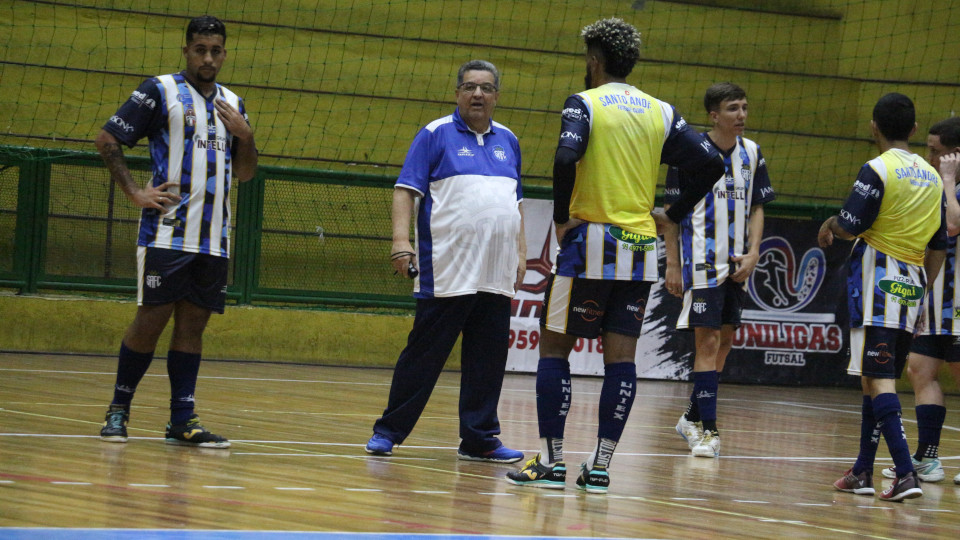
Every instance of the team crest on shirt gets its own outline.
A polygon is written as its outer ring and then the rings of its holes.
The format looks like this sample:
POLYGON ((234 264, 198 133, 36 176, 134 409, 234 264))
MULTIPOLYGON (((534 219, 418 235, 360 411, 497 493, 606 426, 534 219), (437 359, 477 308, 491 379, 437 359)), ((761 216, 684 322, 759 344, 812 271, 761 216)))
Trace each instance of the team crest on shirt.
POLYGON ((506 153, 503 147, 499 145, 493 146, 493 153, 496 158, 501 161, 506 161, 507 157, 506 153))
POLYGON ((654 251, 656 244, 656 238, 632 232, 626 231, 616 226, 611 225, 608 229, 608 233, 620 242, 621 249, 632 251, 654 251))
POLYGON ((187 126, 192 127, 196 126, 196 116, 194 108, 192 104, 187 104, 184 109, 184 121, 187 126))
POLYGON ((893 296, 896 303, 909 307, 913 307, 917 305, 919 300, 924 296, 924 288, 905 276, 896 276, 892 278, 883 278, 877 282, 877 287, 886 293, 893 296))
POLYGON ((457 155, 459 156, 466 157, 470 157, 474 156, 474 153, 469 149, 465 146, 458 150, 457 155))
POLYGON ((745 182, 745 183, 749 183, 752 179, 752 174, 751 170, 747 167, 743 167, 742 169, 741 167, 741 175, 745 182))

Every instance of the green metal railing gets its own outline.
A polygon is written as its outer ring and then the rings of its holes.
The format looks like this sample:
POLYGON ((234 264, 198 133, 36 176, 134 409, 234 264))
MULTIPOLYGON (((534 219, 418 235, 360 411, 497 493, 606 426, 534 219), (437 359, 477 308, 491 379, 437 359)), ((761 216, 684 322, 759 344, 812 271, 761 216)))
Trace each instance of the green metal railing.
MULTIPOLYGON (((386 258, 391 242, 390 208, 395 177, 265 166, 261 166, 255 179, 238 185, 231 196, 234 219, 228 299, 239 304, 333 304, 370 307, 409 308, 413 306, 409 282, 395 278, 386 258)), ((135 244, 139 213, 116 188, 97 153, 0 146, 0 286, 30 293, 52 290, 131 294, 136 293, 135 244)), ((767 215, 819 220, 836 211, 836 205, 786 204, 773 203, 766 208, 767 215)), ((150 162, 144 157, 127 158, 136 179, 146 182, 150 175, 150 162)), ((524 192, 528 199, 550 199, 551 189, 539 186, 526 186, 524 192)))

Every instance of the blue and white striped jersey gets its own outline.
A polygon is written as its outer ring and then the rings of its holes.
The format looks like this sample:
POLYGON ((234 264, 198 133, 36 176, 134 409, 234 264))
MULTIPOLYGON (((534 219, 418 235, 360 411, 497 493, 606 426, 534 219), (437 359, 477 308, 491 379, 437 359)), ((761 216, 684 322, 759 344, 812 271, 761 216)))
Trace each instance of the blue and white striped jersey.
POLYGON ((522 199, 520 147, 516 136, 502 124, 492 121, 487 132, 481 134, 471 131, 456 109, 453 114, 433 121, 418 132, 406 157, 395 187, 414 190, 420 197, 416 217, 416 249, 420 272, 414 283, 414 296, 418 298, 447 297, 486 292, 513 297, 519 258, 518 243, 521 221, 519 204, 522 199))
MULTIPOLYGON (((713 188, 680 223, 680 240, 683 286, 684 290, 716 287, 723 283, 731 272, 731 257, 740 256, 747 252, 748 226, 751 207, 772 201, 775 197, 763 156, 758 145, 750 139, 738 137, 736 146, 726 152, 717 147, 707 133, 702 133, 703 139, 720 152, 724 159, 725 173, 715 184, 713 188)), ((685 183, 685 175, 674 166, 667 171, 665 204, 675 203, 685 183)))
POLYGON ((225 100, 247 118, 243 100, 227 88, 218 84, 216 93, 207 100, 185 78, 182 73, 158 76, 144 81, 103 128, 131 148, 143 137, 148 137, 153 167, 152 184, 157 186, 169 181, 179 184, 180 203, 170 204, 163 213, 153 209, 142 209, 137 245, 229 257, 229 246, 232 137, 220 120, 214 106, 214 99, 225 100))
MULTIPOLYGON (((936 279, 932 284, 928 284, 928 290, 923 302, 923 307, 926 317, 926 324, 921 334, 926 335, 951 335, 960 336, 960 268, 957 264, 957 237, 947 237, 946 257, 943 268, 941 267, 936 279)), ((960 193, 954 195, 960 200, 960 193)))

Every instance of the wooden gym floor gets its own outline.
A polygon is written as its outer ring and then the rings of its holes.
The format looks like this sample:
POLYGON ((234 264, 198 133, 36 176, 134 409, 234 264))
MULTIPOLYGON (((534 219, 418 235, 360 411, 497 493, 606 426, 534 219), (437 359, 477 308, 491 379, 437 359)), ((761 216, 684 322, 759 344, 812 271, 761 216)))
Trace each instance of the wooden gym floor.
MULTIPOLYGON (((162 442, 169 393, 164 358, 156 360, 135 397, 127 444, 102 443, 97 437, 114 381, 115 358, 0 353, 0 538, 155 538, 252 539, 288 537, 290 531, 307 531, 296 538, 415 537, 434 535, 446 538, 523 536, 542 537, 721 538, 955 538, 960 524, 960 487, 950 481, 960 470, 960 397, 948 396, 948 412, 940 452, 948 476, 942 483, 924 483, 924 497, 897 504, 835 491, 830 484, 851 465, 858 446, 860 396, 857 390, 721 385, 719 411, 723 447, 720 459, 693 458, 673 428, 690 391, 690 383, 639 381, 637 400, 612 465, 610 493, 605 496, 580 494, 573 485, 578 465, 593 448, 599 378, 576 378, 565 451, 570 472, 564 492, 507 485, 502 475, 517 466, 456 460, 458 373, 445 373, 413 435, 389 457, 371 457, 362 450, 374 422, 385 405, 391 370, 209 361, 202 365, 197 407, 205 426, 233 440, 230 450, 174 447, 162 442)), ((533 375, 507 374, 500 409, 504 443, 534 456, 538 445, 533 375)), ((906 395, 904 421, 912 449, 917 444, 912 395, 906 395)), ((882 443, 875 471, 878 490, 889 483, 879 473, 891 461, 882 443)))

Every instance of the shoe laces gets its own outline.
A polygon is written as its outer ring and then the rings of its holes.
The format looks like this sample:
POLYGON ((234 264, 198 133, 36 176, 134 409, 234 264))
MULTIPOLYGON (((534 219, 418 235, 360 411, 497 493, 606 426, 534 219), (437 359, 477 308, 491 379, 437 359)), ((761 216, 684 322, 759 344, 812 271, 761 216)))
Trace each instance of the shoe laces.
POLYGON ((110 428, 122 428, 126 416, 125 411, 121 410, 115 410, 108 413, 106 420, 106 426, 110 428))

